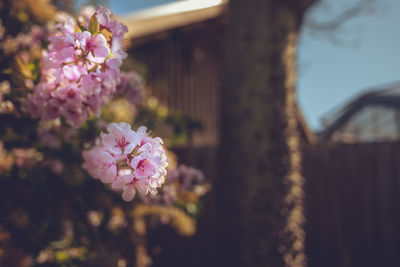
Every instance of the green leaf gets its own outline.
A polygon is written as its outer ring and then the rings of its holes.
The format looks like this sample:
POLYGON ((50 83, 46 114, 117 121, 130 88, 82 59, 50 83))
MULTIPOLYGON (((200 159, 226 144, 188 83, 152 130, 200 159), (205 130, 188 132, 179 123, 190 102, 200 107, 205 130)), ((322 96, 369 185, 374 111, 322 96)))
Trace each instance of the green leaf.
POLYGON ((82 31, 80 32, 88 31, 84 26, 80 25, 78 25, 80 30, 82 31))
POLYGON ((91 18, 90 20, 88 29, 91 34, 94 34, 98 32, 99 30, 99 24, 97 20, 96 14, 94 14, 91 18))

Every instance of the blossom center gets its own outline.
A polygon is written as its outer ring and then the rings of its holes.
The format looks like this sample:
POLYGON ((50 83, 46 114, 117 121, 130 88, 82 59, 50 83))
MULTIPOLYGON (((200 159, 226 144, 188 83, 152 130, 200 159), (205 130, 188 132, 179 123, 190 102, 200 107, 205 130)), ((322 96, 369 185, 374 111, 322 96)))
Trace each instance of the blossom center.
POLYGON ((149 160, 147 159, 142 159, 144 160, 140 160, 137 165, 137 169, 139 169, 143 171, 144 171, 145 167, 148 163, 149 160))
POLYGON ((117 140, 117 146, 121 148, 121 149, 123 148, 128 144, 125 138, 126 137, 123 137, 117 140))

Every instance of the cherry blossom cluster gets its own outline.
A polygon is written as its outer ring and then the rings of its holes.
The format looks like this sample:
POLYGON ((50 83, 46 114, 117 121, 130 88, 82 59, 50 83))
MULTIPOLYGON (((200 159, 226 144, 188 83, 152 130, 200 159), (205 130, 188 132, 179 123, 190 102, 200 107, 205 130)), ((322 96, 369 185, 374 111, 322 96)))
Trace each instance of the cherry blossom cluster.
POLYGON ((161 187, 165 180, 167 163, 167 159, 162 140, 158 137, 154 138, 150 137, 146 131, 146 127, 142 126, 136 132, 132 130, 129 124, 122 122, 118 124, 114 123, 109 124, 107 128, 107 133, 102 133, 95 146, 92 148, 83 152, 83 168, 94 178, 98 179, 106 184, 111 184, 114 190, 122 191, 122 198, 126 201, 131 201, 134 197, 137 191, 142 195, 146 195, 150 192, 154 196, 157 192, 157 188, 161 187))
POLYGON ((168 172, 168 183, 173 183, 178 182, 181 189, 184 190, 193 191, 197 185, 201 185, 201 184, 205 183, 205 178, 203 172, 195 168, 182 164, 177 167, 178 168, 173 169, 168 172))
POLYGON ((129 71, 131 72, 121 72, 120 77, 120 84, 117 86, 116 93, 122 95, 133 105, 137 105, 141 101, 143 94, 143 89, 144 83, 143 79, 138 73, 134 71, 129 71))
POLYGON ((67 18, 64 24, 57 25, 57 31, 49 37, 49 45, 43 56, 40 83, 33 88, 33 92, 27 97, 27 108, 33 117, 49 120, 61 117, 71 126, 78 127, 87 120, 90 114, 99 115, 101 107, 107 98, 111 96, 120 82, 120 66, 127 55, 123 50, 123 38, 128 28, 116 20, 108 9, 100 6, 90 18, 87 14, 80 20, 81 24, 71 17, 67 18))
POLYGON ((163 186, 157 196, 151 196, 142 198, 143 201, 148 204, 155 204, 167 206, 173 204, 178 201, 182 202, 189 201, 193 201, 197 199, 203 195, 208 191, 208 185, 205 180, 204 174, 198 169, 181 164, 177 167, 173 169, 168 170, 166 185, 163 186))

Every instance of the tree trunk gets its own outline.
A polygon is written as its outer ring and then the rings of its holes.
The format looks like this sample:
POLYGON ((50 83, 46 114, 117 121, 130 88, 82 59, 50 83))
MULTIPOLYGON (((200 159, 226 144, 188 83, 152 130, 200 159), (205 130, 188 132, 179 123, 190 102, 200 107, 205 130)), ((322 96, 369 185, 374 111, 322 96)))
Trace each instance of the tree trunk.
POLYGON ((295 113, 296 107, 296 52, 297 38, 302 16, 313 0, 282 1, 266 0, 230 0, 224 84, 221 93, 220 177, 220 181, 217 186, 218 202, 218 227, 221 234, 220 257, 222 266, 266 267, 291 266, 306 266, 306 259, 304 251, 303 208, 303 179, 301 171, 300 137, 295 113))

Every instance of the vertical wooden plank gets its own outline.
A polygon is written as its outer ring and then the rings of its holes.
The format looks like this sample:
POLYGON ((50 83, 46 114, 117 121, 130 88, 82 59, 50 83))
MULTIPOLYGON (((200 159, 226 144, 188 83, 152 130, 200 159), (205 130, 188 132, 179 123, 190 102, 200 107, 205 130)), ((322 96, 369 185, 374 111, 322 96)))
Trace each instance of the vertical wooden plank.
POLYGON ((365 146, 365 149, 358 153, 362 163, 360 167, 360 175, 364 181, 363 182, 364 187, 363 188, 362 199, 365 210, 364 215, 362 218, 365 224, 365 230, 364 237, 366 248, 364 257, 365 256, 367 263, 366 267, 372 267, 376 266, 376 241, 374 237, 374 224, 373 222, 375 217, 374 212, 374 200, 375 196, 374 192, 375 188, 374 183, 374 160, 371 156, 375 152, 370 146, 365 146))
POLYGON ((379 227, 380 257, 382 260, 382 265, 392 267, 395 261, 395 257, 392 244, 393 228, 391 213, 390 208, 390 202, 392 197, 390 187, 391 189, 390 179, 392 175, 390 165, 391 165, 390 148, 387 144, 381 144, 380 148, 377 154, 377 165, 378 191, 379 223, 379 227))

